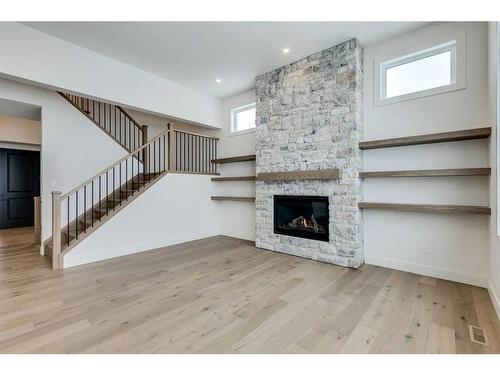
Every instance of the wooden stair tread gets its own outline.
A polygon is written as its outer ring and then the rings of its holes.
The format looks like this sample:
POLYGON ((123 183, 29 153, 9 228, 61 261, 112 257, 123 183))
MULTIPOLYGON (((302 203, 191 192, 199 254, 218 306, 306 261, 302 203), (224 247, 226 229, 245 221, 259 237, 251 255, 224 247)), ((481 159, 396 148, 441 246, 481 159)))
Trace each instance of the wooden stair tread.
POLYGON ((245 197, 225 196, 213 196, 212 195, 211 200, 230 201, 252 202, 256 201, 255 200, 255 197, 245 197))
POLYGON ((427 212, 432 213, 445 213, 468 214, 487 215, 491 215, 491 208, 484 206, 460 205, 436 204, 414 204, 392 203, 362 202, 358 202, 358 207, 362 209, 384 209, 402 211, 427 212))
POLYGON ((229 163, 241 162, 250 161, 255 161, 256 159, 256 155, 254 154, 252 155, 245 155, 239 156, 229 157, 214 159, 211 160, 212 163, 222 164, 229 163))
POLYGON ((217 181, 221 182, 228 181, 254 181, 256 178, 256 176, 234 176, 230 177, 215 177, 211 178, 211 181, 217 181))
POLYGON ((491 127, 485 127, 483 128, 478 128, 455 131, 448 132, 436 133, 394 138, 365 141, 359 142, 359 148, 364 150, 414 145, 438 143, 487 138, 491 136, 491 127))
POLYGON ((398 177, 430 177, 453 176, 491 176, 491 168, 457 168, 455 169, 437 169, 415 170, 369 171, 363 171, 358 174, 362 178, 375 178, 398 177))

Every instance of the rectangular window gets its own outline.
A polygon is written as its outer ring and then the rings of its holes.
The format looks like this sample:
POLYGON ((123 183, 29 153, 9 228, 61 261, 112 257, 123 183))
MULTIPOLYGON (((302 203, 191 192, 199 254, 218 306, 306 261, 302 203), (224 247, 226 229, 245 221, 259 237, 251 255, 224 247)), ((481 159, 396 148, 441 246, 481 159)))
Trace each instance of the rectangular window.
POLYGON ((423 51, 420 51, 416 53, 385 62, 381 64, 382 82, 382 87, 381 98, 386 99, 404 95, 428 90, 453 84, 456 80, 455 73, 455 65, 456 43, 455 41, 423 51))
POLYGON ((395 49, 388 54, 374 59, 374 68, 376 73, 374 79, 374 105, 382 105, 415 99, 431 95, 440 94, 465 88, 465 32, 457 32, 451 35, 437 36, 432 40, 414 47, 395 49))
POLYGON ((256 126, 256 111, 255 102, 247 105, 233 109, 231 111, 232 124, 231 129, 232 134, 249 132, 254 130, 256 126))
POLYGON ((386 76, 386 98, 389 98, 402 95, 448 85, 452 84, 452 51, 446 51, 441 53, 403 64, 387 68, 385 72, 386 76))

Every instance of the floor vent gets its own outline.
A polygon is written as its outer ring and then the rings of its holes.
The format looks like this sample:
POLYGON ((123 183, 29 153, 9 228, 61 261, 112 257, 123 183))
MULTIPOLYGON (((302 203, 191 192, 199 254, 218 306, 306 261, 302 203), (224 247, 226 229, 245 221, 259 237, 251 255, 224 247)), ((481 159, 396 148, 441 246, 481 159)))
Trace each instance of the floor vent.
POLYGON ((486 333, 482 328, 470 325, 469 326, 470 338, 472 342, 478 343, 479 344, 488 346, 488 340, 486 334, 486 333))

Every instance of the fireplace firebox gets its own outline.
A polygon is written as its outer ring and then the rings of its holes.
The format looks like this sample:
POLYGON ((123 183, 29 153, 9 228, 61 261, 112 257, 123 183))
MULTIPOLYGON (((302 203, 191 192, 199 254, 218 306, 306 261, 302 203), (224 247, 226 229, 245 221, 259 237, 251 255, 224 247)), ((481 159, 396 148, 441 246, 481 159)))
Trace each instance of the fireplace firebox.
POLYGON ((274 195, 274 233, 279 234, 329 242, 329 204, 328 197, 308 196, 294 196, 274 195))

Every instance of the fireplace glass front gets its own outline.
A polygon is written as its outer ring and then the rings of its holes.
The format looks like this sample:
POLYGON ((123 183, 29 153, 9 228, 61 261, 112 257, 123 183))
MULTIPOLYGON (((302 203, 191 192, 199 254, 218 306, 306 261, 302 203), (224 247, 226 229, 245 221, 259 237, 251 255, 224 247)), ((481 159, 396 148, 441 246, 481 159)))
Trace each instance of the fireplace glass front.
POLYGON ((274 233, 279 234, 323 241, 329 242, 329 204, 328 197, 308 196, 294 196, 274 195, 274 233))

